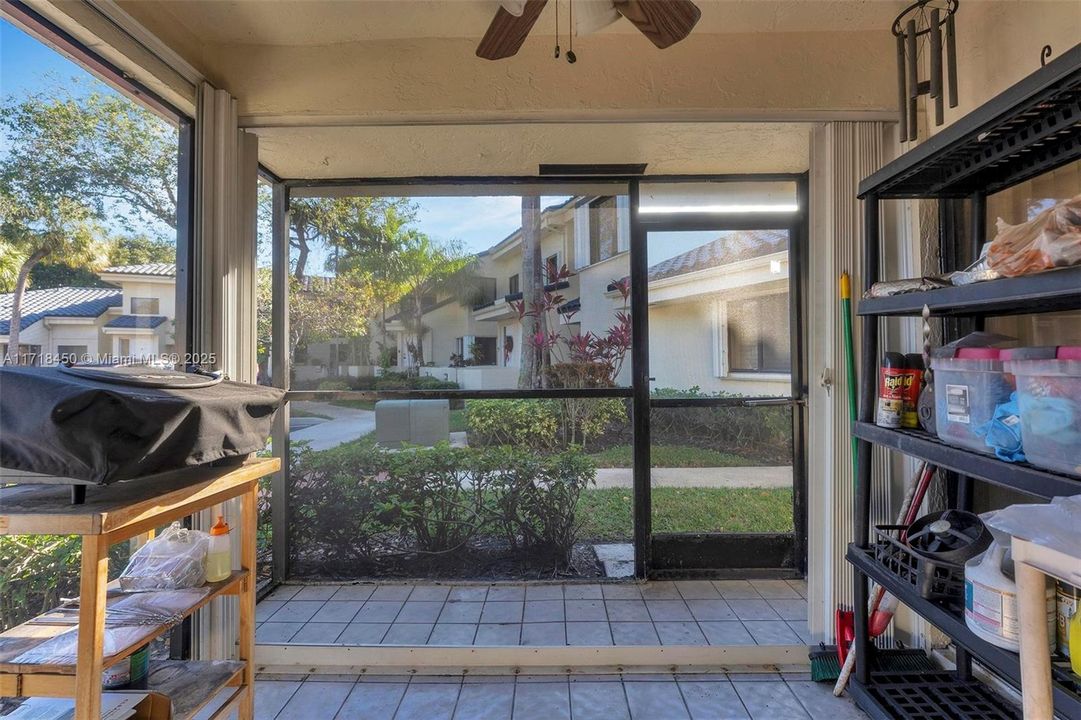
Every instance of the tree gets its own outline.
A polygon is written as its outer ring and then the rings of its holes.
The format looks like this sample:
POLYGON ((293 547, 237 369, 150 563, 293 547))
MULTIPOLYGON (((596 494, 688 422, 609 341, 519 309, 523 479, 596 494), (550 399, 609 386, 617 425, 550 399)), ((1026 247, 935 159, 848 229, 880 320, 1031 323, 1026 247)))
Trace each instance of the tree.
POLYGON ((0 242, 9 248, 18 265, 13 291, 9 329, 8 351, 4 361, 20 365, 20 339, 23 300, 32 269, 45 258, 61 256, 70 261, 81 262, 91 267, 102 264, 105 258, 101 229, 94 220, 92 210, 80 201, 44 183, 42 178, 28 175, 5 159, 0 168, 0 242))
POLYGON ((177 130, 143 108, 116 94, 95 92, 76 97, 55 92, 37 93, 17 101, 6 100, 0 113, 0 127, 9 143, 0 167, 0 239, 7 247, 5 265, 19 264, 14 279, 8 355, 11 362, 19 362, 19 340, 23 299, 33 270, 46 260, 60 261, 65 265, 93 270, 107 262, 100 220, 131 229, 147 221, 176 228, 177 130))
POLYGON ((161 223, 175 230, 177 222, 177 174, 178 134, 175 128, 141 106, 113 93, 92 92, 76 97, 58 88, 24 97, 21 101, 6 100, 0 118, 0 125, 13 140, 9 148, 7 160, 28 174, 38 174, 47 187, 64 188, 90 208, 94 215, 133 231, 148 223, 161 223))
MULTIPOLYGON (((297 280, 303 281, 308 273, 311 254, 321 245, 328 252, 325 258, 324 270, 333 275, 339 275, 338 266, 342 255, 369 249, 378 236, 378 229, 388 208, 405 201, 370 197, 346 197, 342 198, 295 198, 290 205, 290 245, 297 251, 292 273, 297 280)), ((407 218, 413 219, 411 211, 407 218)))
POLYGON ((388 354, 387 311, 389 307, 399 302, 410 289, 400 250, 408 245, 412 229, 408 226, 415 220, 416 206, 406 198, 383 198, 363 216, 358 215, 356 221, 343 225, 339 242, 342 252, 337 261, 337 271, 341 276, 365 275, 379 306, 375 320, 380 332, 379 346, 380 364, 386 359, 388 354))
MULTIPOLYGON (((342 337, 355 336, 366 332, 368 319, 374 307, 374 300, 369 285, 340 278, 309 277, 303 283, 290 276, 289 283, 289 320, 288 355, 293 358, 298 347, 342 337)), ((260 267, 257 271, 257 355, 263 360, 269 355, 272 341, 272 269, 260 267)))
POLYGON ((176 248, 174 243, 144 235, 135 235, 112 239, 108 251, 108 261, 110 266, 134 265, 156 263, 174 263, 176 259, 176 248))
MULTIPOLYGON (((523 196, 521 200, 522 294, 522 307, 535 307, 541 304, 544 291, 543 269, 540 243, 541 223, 540 196, 523 196)), ((522 389, 540 387, 544 384, 542 350, 536 339, 545 335, 545 324, 544 315, 540 313, 520 313, 522 333, 521 359, 518 386, 522 389)))
POLYGON ((414 229, 405 232, 402 244, 391 252, 393 256, 388 263, 395 275, 387 278, 388 285, 393 282, 401 298, 402 318, 407 332, 413 336, 410 349, 416 367, 424 365, 424 351, 423 336, 428 328, 423 323, 423 317, 431 300, 442 294, 452 294, 459 302, 468 303, 477 297, 477 283, 474 274, 475 258, 462 252, 457 244, 441 245, 422 232, 414 229))
MULTIPOLYGON (((176 252, 175 245, 171 242, 141 235, 109 239, 107 243, 107 265, 112 266, 154 263, 175 263, 176 252)), ((78 265, 64 259, 51 262, 43 261, 31 271, 29 286, 38 289, 73 286, 78 287, 109 287, 92 268, 78 265)))

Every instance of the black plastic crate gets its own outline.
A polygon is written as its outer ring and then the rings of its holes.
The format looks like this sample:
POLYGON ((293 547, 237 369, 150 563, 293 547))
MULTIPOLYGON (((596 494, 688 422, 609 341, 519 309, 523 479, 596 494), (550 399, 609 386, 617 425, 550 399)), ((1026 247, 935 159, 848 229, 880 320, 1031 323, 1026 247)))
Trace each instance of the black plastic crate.
POLYGON ((876 561, 902 580, 912 585, 923 598, 958 608, 964 605, 964 566, 957 564, 932 560, 921 556, 896 539, 906 527, 902 525, 877 525, 875 531, 874 554, 876 561))
POLYGON ((889 716, 898 720, 955 720, 962 718, 969 720, 1021 720, 1020 710, 975 680, 965 681, 958 680, 952 673, 943 671, 931 673, 898 673, 872 672, 869 684, 863 689, 889 716))

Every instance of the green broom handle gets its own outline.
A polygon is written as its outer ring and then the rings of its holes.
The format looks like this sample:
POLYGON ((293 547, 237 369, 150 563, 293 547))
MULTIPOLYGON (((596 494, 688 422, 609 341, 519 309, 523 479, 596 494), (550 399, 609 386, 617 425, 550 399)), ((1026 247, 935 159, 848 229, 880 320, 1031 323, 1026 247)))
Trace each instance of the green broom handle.
MULTIPOLYGON (((851 284, 848 272, 843 272, 840 279, 840 289, 846 376, 850 423, 855 423, 857 417, 856 384, 853 339, 851 315, 851 284)), ((858 464, 857 455, 858 441, 853 433, 852 438, 852 450, 853 480, 855 486, 858 464)))

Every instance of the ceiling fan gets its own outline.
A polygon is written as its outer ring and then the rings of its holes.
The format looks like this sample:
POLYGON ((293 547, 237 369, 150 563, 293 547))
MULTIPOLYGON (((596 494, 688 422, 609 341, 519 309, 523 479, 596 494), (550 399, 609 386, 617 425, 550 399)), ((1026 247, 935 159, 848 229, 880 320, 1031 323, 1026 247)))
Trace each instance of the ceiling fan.
MULTIPOLYGON (((630 21, 658 48, 664 49, 687 37, 700 18, 701 10, 690 0, 590 0, 576 3, 572 8, 579 17, 576 26, 579 35, 599 29, 623 17, 630 21)), ((476 51, 477 56, 491 61, 513 56, 517 53, 549 0, 503 0, 476 51)))

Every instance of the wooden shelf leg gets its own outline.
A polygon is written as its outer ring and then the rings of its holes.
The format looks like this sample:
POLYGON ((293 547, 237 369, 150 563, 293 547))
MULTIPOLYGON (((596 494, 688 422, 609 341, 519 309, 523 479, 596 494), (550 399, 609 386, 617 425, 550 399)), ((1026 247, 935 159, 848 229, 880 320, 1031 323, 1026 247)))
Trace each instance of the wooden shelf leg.
POLYGON ((239 637, 238 658, 246 664, 243 676, 246 689, 240 701, 238 710, 239 720, 252 720, 254 712, 254 646, 255 591, 257 564, 257 552, 256 543, 258 518, 256 493, 258 488, 258 482, 253 482, 250 490, 241 497, 241 565, 247 571, 239 596, 239 637))
POLYGON ((108 543, 104 537, 95 535, 83 536, 80 583, 79 630, 77 647, 78 661, 76 676, 75 720, 100 720, 101 704, 106 598, 106 590, 108 579, 108 543))
POLYGON ((1023 562, 1014 562, 1018 595, 1017 599, 1020 630, 1020 661, 1023 702, 1023 712, 1025 720, 1052 720, 1053 709, 1051 671, 1046 602, 1046 577, 1041 571, 1023 562))

